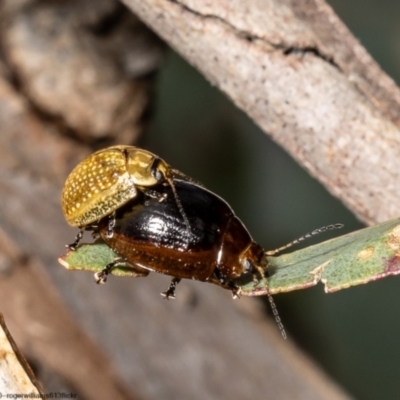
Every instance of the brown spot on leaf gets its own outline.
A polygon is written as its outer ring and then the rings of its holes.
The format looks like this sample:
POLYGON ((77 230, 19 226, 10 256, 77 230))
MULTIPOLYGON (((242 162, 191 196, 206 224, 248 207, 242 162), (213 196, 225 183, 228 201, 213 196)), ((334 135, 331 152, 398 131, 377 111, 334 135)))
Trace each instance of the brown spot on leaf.
POLYGON ((396 255, 387 260, 386 263, 386 267, 385 272, 388 273, 394 273, 400 271, 400 257, 396 255))
POLYGON ((369 246, 359 252, 357 255, 357 257, 363 259, 367 259, 371 257, 374 253, 375 251, 375 247, 373 246, 369 246))
POLYGON ((397 253, 399 253, 400 251, 400 225, 398 225, 390 232, 388 236, 387 243, 390 248, 391 249, 397 253))

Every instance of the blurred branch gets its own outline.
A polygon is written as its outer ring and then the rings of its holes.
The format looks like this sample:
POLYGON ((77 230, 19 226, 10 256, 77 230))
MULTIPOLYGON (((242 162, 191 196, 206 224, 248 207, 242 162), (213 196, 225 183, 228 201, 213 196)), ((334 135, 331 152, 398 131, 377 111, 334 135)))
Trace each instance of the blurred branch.
POLYGON ((0 389, 2 395, 10 394, 15 395, 26 395, 31 394, 39 398, 44 395, 28 363, 18 348, 5 323, 3 315, 0 312, 0 389))
POLYGON ((32 0, 7 0, 0 2, 1 20, 1 58, 10 83, 24 96, 32 111, 44 121, 67 136, 91 143, 106 143, 115 140, 122 143, 130 143, 136 140, 143 127, 143 118, 149 104, 149 91, 152 86, 152 74, 161 61, 164 46, 158 38, 142 24, 137 17, 126 12, 126 7, 114 0, 104 0, 96 2, 96 8, 90 1, 49 3, 32 0))
MULTIPOLYGON (((26 355, 38 365, 44 364, 55 374, 59 376, 61 381, 67 382, 74 391, 88 399, 131 399, 136 397, 126 389, 110 365, 110 360, 104 353, 88 336, 79 325, 78 321, 68 311, 52 286, 40 263, 27 257, 19 251, 16 245, 0 229, 0 249, 3 277, 0 281, 0 302, 2 306, 2 312, 6 317, 16 340, 26 355)), ((25 392, 16 390, 8 393, 23 393, 25 392)))
POLYGON ((235 0, 201 1, 181 0, 122 0, 136 14, 240 107, 335 195, 341 199, 360 219, 368 223, 381 222, 399 216, 400 176, 400 92, 392 80, 384 73, 323 0, 247 1, 235 0))

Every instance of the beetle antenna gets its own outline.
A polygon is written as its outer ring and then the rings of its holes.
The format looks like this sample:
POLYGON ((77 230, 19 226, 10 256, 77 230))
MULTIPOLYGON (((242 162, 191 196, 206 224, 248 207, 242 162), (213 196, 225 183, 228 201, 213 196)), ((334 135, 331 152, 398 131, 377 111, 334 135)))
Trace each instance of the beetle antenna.
MULTIPOLYGON (((287 340, 287 335, 284 327, 282 322, 274 300, 268 286, 268 280, 264 273, 267 271, 268 262, 264 252, 263 257, 261 261, 261 265, 253 265, 260 275, 265 285, 264 285, 267 290, 267 295, 271 310, 283 338, 287 340)), ((256 286, 257 282, 258 284, 255 272, 253 275, 253 281, 256 286)))
POLYGON ((186 226, 187 235, 190 242, 191 234, 191 229, 189 221, 185 212, 182 205, 175 187, 173 179, 169 177, 166 177, 167 180, 173 192, 174 197, 180 213, 183 219, 186 226))
POLYGON ((274 318, 278 326, 280 332, 284 340, 285 339, 286 340, 287 339, 287 335, 276 306, 276 304, 272 296, 268 290, 268 294, 267 295, 270 305, 274 318))
MULTIPOLYGON (((276 254, 312 237, 325 232, 338 229, 340 229, 345 225, 338 223, 319 228, 312 231, 279 248, 270 251, 266 251, 264 254, 270 256, 276 254)), ((276 304, 271 294, 268 289, 267 295, 273 315, 283 338, 287 340, 287 335, 277 309, 276 304)))
POLYGON ((344 224, 338 223, 319 228, 312 231, 279 248, 270 251, 266 251, 265 254, 271 256, 281 252, 299 243, 319 234, 329 231, 343 228, 344 224))
POLYGON ((176 169, 172 169, 172 173, 174 177, 178 177, 180 178, 184 181, 188 182, 204 187, 204 185, 195 179, 191 177, 176 169))

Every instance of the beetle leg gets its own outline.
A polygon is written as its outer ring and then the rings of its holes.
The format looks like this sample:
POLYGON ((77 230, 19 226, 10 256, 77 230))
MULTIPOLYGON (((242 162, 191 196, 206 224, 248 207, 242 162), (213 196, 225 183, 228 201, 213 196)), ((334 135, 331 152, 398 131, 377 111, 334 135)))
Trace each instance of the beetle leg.
POLYGON ((108 227, 107 231, 106 236, 107 239, 111 239, 113 237, 114 233, 113 229, 114 229, 116 221, 115 211, 109 216, 108 223, 108 227))
POLYGON ((257 266, 254 266, 252 274, 253 278, 253 283, 255 288, 259 283, 261 281, 266 282, 267 280, 264 269, 260 266, 256 265, 257 266), (259 276, 261 276, 261 279, 259 279, 259 276))
POLYGON ((98 224, 92 224, 94 225, 90 225, 91 233, 91 235, 93 239, 97 239, 100 235, 99 233, 99 229, 98 224))
POLYGON ((107 280, 107 277, 109 273, 107 269, 106 271, 105 269, 101 271, 94 274, 95 282, 97 284, 105 284, 107 280))
POLYGON ((83 236, 85 229, 81 228, 75 238, 75 241, 71 244, 65 246, 72 251, 75 251, 78 246, 79 243, 83 236))
POLYGON ((135 277, 144 277, 148 275, 149 271, 144 269, 138 265, 129 262, 124 258, 118 258, 106 265, 104 269, 94 274, 95 282, 98 284, 102 284, 106 283, 108 275, 111 273, 114 268, 119 267, 123 267, 126 272, 130 272, 130 276, 135 277))
POLYGON ((118 258, 106 265, 106 267, 102 270, 94 274, 95 282, 98 284, 105 284, 107 280, 108 275, 112 272, 113 269, 122 263, 122 264, 126 261, 122 258, 118 258))
POLYGON ((159 202, 163 202, 167 197, 167 195, 166 193, 162 193, 162 194, 154 190, 153 190, 146 188, 141 188, 141 191, 147 196, 151 198, 157 199, 159 202))
POLYGON ((176 277, 172 279, 169 287, 167 291, 166 292, 162 292, 161 294, 164 298, 168 300, 169 298, 174 299, 175 299, 175 290, 177 285, 181 280, 181 278, 176 278, 176 277))
POLYGON ((217 266, 214 271, 214 273, 221 285, 222 286, 230 290, 231 290, 233 299, 235 299, 240 298, 241 290, 241 288, 234 283, 231 279, 227 279, 227 278, 221 271, 217 266))
MULTIPOLYGON (((253 286, 256 287, 260 281, 261 280, 266 283, 267 279, 265 275, 266 267, 266 266, 255 264, 249 260, 245 260, 250 264, 250 266, 249 270, 251 271, 253 279, 253 286), (261 279, 258 278, 261 277, 261 279)), ((263 264, 262 260, 260 264, 263 264)))
POLYGON ((238 286, 232 283, 234 282, 230 281, 233 285, 230 289, 231 289, 232 293, 232 298, 235 299, 239 299, 242 291, 242 289, 238 286))
POLYGON ((121 264, 121 259, 117 259, 112 262, 106 265, 106 267, 102 270, 94 274, 95 282, 98 284, 105 284, 107 280, 108 275, 109 275, 114 267, 116 267, 120 262, 121 264))

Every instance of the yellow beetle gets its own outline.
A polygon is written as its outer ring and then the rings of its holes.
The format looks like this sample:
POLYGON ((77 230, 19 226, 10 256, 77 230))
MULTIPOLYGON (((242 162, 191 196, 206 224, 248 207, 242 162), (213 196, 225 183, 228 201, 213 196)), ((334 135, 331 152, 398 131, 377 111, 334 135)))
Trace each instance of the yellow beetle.
POLYGON ((190 226, 175 190, 173 179, 175 175, 191 180, 179 171, 173 169, 162 159, 150 152, 136 147, 124 145, 117 145, 97 151, 85 159, 75 167, 66 180, 62 193, 62 210, 67 221, 71 226, 80 228, 74 243, 67 246, 74 251, 83 235, 84 230, 90 230, 100 219, 113 214, 115 210, 134 198, 139 190, 152 196, 151 187, 167 182, 171 186, 180 212, 190 234, 190 226))

